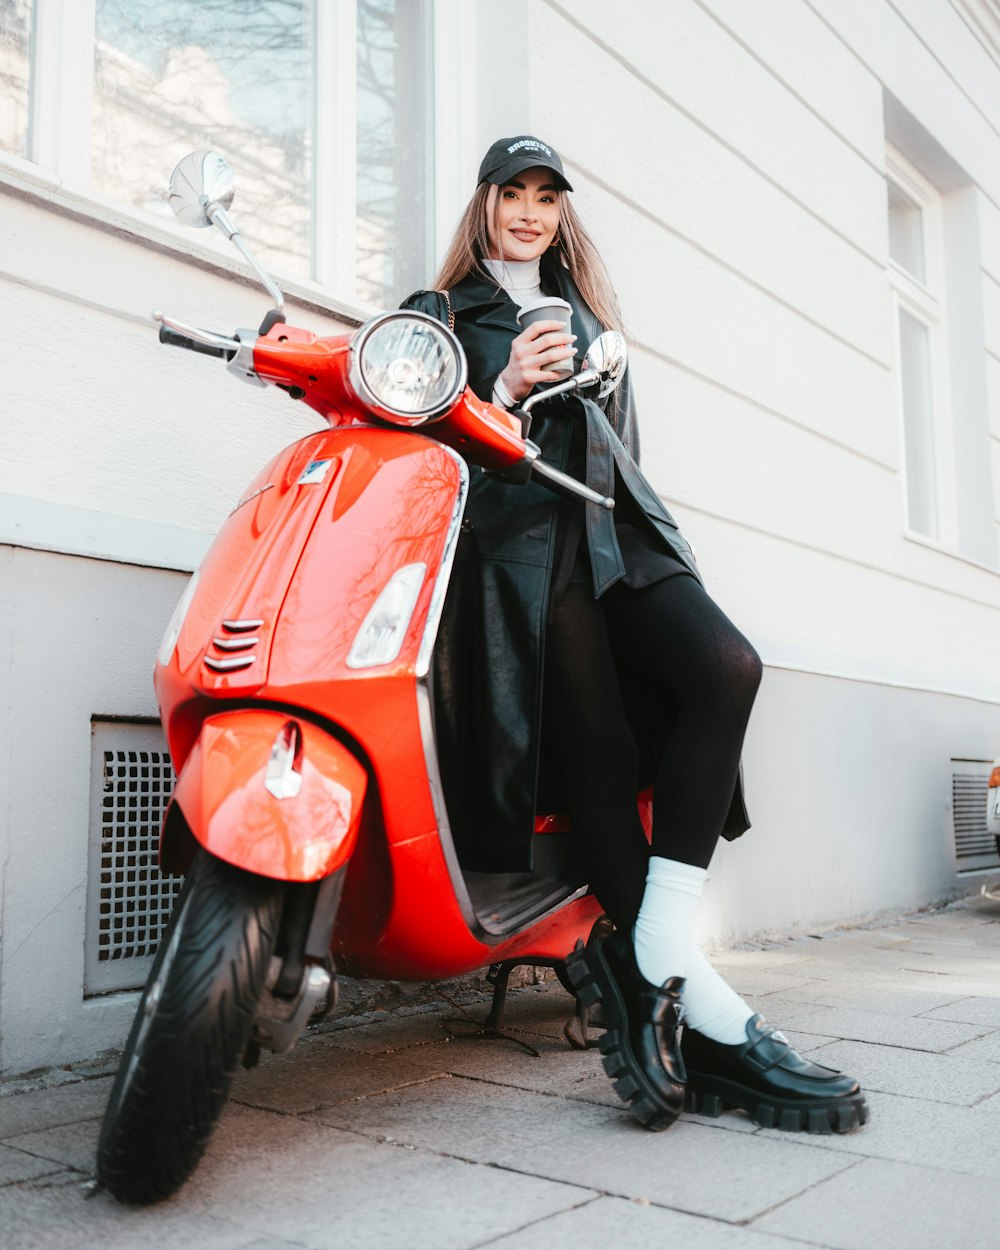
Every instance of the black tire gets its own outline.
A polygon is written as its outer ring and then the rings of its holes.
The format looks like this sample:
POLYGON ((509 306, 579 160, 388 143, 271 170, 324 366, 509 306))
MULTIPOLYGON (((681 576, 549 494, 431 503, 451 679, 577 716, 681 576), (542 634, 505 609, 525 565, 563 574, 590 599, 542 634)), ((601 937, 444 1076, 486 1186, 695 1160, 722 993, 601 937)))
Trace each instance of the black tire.
POLYGON ((147 1204, 170 1196, 191 1175, 206 1148, 247 1045, 278 932, 284 885, 229 866, 202 851, 198 854, 182 890, 144 990, 109 1099, 98 1147, 97 1177, 119 1200, 147 1204))

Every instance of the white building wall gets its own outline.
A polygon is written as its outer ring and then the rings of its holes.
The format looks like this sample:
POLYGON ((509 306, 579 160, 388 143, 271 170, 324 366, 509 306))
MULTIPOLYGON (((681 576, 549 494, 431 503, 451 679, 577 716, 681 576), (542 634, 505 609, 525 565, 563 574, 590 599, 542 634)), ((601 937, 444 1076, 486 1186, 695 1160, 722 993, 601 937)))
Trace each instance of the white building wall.
POLYGON ((527 128, 557 144, 577 192, 575 201, 611 268, 632 334, 646 469, 696 545, 709 588, 762 652, 767 670, 747 742, 746 771, 754 830, 718 855, 703 936, 729 939, 755 929, 792 928, 932 900, 957 888, 949 820, 952 759, 989 759, 1000 749, 1000 679, 993 656, 998 630, 997 328, 1000 324, 1000 288, 990 272, 997 252, 998 67, 950 3, 719 1, 670 5, 633 0, 602 21, 603 4, 529 5, 531 78, 547 87, 532 93, 527 128), (908 534, 887 245, 885 151, 887 134, 945 195, 945 225, 973 260, 951 295, 952 348, 964 350, 954 388, 958 508, 968 511, 962 556, 908 534))
MULTIPOLYGON (((156 718, 151 672, 160 637, 189 575, 246 485, 279 449, 318 426, 317 416, 276 390, 254 390, 232 378, 219 361, 160 346, 148 311, 155 305, 193 322, 226 330, 257 324, 270 301, 227 254, 170 225, 137 232, 134 222, 88 203, 17 168, 0 180, 0 335, 7 344, 2 405, 5 438, 0 460, 0 698, 0 1076, 80 1060, 123 1041, 136 1006, 134 993, 86 995, 84 974, 91 809, 100 799, 91 782, 92 720, 156 718)), ((321 308, 330 294, 293 282, 288 320, 334 334, 351 325, 321 308)))
MULTIPOLYGON (((744 755, 754 830, 717 855, 702 937, 729 941, 754 932, 798 930, 936 900, 976 884, 957 875, 949 799, 954 760, 987 760, 1000 753, 1000 675, 993 657, 1000 613, 1000 66, 961 15, 962 0, 627 0, 612 11, 599 0, 515 0, 440 10, 456 23, 437 45, 463 58, 468 114, 447 129, 439 152, 467 161, 466 194, 480 154, 497 135, 536 132, 562 152, 580 210, 618 285, 632 339, 646 470, 695 544, 710 590, 760 650, 767 668, 744 755), (957 387, 960 494, 968 495, 962 556, 908 534, 887 248, 885 156, 886 137, 941 190, 963 279, 950 293, 953 344, 965 354, 957 387)), ((147 317, 152 305, 218 328, 257 324, 266 302, 235 260, 211 240, 137 218, 15 160, 0 164, 0 333, 8 347, 2 404, 6 437, 0 459, 0 691, 0 1075, 85 1057, 122 1040, 135 999, 129 995, 83 996, 92 717, 154 717, 150 670, 158 639, 181 585, 245 484, 277 449, 316 426, 313 416, 281 395, 241 387, 214 361, 160 348, 147 317)), ((288 320, 332 333, 366 312, 307 282, 292 282, 288 320)), ((439 89, 452 117, 455 93, 439 89)))

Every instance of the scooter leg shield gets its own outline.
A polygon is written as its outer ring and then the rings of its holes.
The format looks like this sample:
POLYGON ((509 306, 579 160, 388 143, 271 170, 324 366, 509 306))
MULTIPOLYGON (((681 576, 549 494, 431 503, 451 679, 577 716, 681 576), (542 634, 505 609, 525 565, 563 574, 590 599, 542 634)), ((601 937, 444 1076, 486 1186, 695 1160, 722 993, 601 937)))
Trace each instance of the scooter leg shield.
POLYGON ((249 709, 222 713, 206 720, 179 776, 165 819, 160 848, 160 865, 169 870, 181 870, 192 840, 219 859, 259 875, 289 881, 311 881, 326 877, 349 860, 357 838, 367 786, 366 770, 346 747, 313 724, 284 713, 249 709))

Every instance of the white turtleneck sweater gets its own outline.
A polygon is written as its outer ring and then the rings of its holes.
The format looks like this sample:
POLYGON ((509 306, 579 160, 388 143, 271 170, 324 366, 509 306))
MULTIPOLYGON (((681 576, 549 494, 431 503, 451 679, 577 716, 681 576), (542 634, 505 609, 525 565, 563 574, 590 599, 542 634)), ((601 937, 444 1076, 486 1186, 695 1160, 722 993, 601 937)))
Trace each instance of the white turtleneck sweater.
MULTIPOLYGON (((530 300, 542 294, 540 280, 539 258, 529 261, 499 260, 484 258, 483 263, 488 272, 503 288, 514 302, 520 307, 530 300)), ((507 391, 502 382, 498 379, 493 391, 492 400, 495 405, 508 409, 515 407, 516 403, 507 391)))
POLYGON ((483 264, 489 273, 507 292, 515 303, 520 307, 529 300, 541 294, 539 257, 529 261, 498 260, 484 258, 483 264))

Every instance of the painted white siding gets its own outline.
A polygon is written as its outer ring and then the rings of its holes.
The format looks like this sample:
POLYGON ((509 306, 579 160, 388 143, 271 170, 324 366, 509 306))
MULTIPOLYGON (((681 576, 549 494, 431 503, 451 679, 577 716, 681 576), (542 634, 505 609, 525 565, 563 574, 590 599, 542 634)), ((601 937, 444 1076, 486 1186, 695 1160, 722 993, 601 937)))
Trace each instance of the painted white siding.
MULTIPOLYGON (((514 0, 499 6, 438 0, 437 161, 434 218, 439 255, 487 145, 500 134, 537 133, 562 153, 580 211, 618 286, 632 340, 646 470, 695 544, 710 591, 760 650, 767 666, 744 757, 754 830, 716 857, 702 937, 730 941, 753 932, 799 930, 941 898, 976 884, 957 875, 950 815, 952 759, 987 760, 1000 753, 1000 95, 1000 65, 951 0, 625 0, 612 11, 600 0, 514 0), (958 546, 948 549, 906 533, 905 462, 888 253, 885 169, 887 140, 940 194, 958 546)), ((318 424, 284 395, 241 387, 214 361, 160 348, 147 313, 154 306, 219 329, 256 325, 267 302, 222 243, 143 218, 73 182, 0 153, 0 332, 6 345, 0 509, 0 1074, 79 1059, 121 1041, 133 1006, 129 995, 83 996, 92 717, 155 717, 149 671, 161 631, 185 579, 246 483, 278 449, 318 424)), ((332 333, 369 313, 339 291, 302 280, 289 283, 289 321, 332 333)), ((1000 4, 984 9, 1000 32, 1000 4)))

